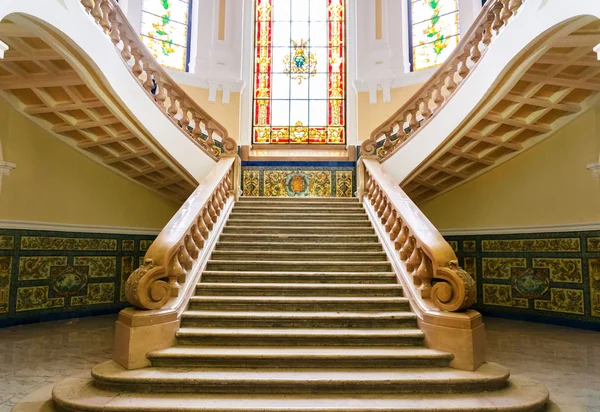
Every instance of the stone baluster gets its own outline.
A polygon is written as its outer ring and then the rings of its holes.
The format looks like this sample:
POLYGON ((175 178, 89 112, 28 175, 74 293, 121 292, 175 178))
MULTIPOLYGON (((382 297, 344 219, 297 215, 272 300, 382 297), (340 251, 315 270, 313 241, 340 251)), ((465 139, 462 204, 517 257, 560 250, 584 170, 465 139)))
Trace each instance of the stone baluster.
POLYGON ((472 43, 472 48, 470 58, 474 63, 477 63, 480 59, 482 54, 479 48, 479 45, 481 42, 483 34, 482 35, 481 31, 476 31, 473 42, 472 43))
POLYGON ((491 28, 494 17, 493 13, 488 13, 486 16, 486 20, 484 21, 482 25, 483 29, 482 38, 482 43, 487 47, 490 43, 491 45, 492 37, 492 28, 491 28))
POLYGON ((196 246, 199 250, 202 250, 204 246, 205 238, 201 231, 199 227, 200 223, 199 222, 202 220, 198 220, 198 223, 198 224, 192 226, 191 232, 192 236, 192 238, 196 246))
POLYGON ((212 149, 215 144, 215 142, 213 136, 214 130, 210 128, 207 128, 207 137, 206 142, 207 148, 212 150, 212 149))
POLYGON ((400 252, 400 256, 401 260, 406 260, 407 256, 403 258, 402 249, 408 238, 409 234, 409 230, 408 226, 404 224, 402 227, 399 235, 395 242, 395 249, 400 252))
POLYGON ((447 74, 446 88, 450 94, 451 93, 458 87, 456 86, 458 86, 454 78, 455 74, 457 71, 458 64, 454 62, 451 69, 447 74))
POLYGON ((209 232, 210 230, 208 227, 204 218, 204 210, 202 210, 199 215, 197 219, 197 226, 200 233, 204 239, 208 239, 209 232))
POLYGON ((464 53, 460 56, 460 60, 458 74, 461 78, 463 81, 470 72, 470 70, 467 63, 467 59, 469 58, 470 54, 470 48, 468 45, 465 49, 464 53))
POLYGON ((168 108, 167 109, 167 113, 172 117, 173 117, 178 113, 177 100, 177 95, 175 91, 169 86, 167 89, 167 91, 170 103, 168 108))
POLYGON ((432 91, 429 91, 426 96, 422 101, 423 107, 421 110, 421 114, 425 120, 429 119, 431 117, 432 113, 431 109, 429 107, 429 102, 431 99, 431 95, 432 91))
POLYGON ((144 89, 149 93, 151 93, 154 88, 153 75, 154 71, 150 68, 150 64, 149 60, 145 59, 143 62, 143 69, 146 75, 146 77, 142 85, 143 85, 144 89))
POLYGON ((209 209, 209 205, 210 203, 208 202, 202 213, 203 218, 206 225, 209 231, 213 229, 213 223, 212 219, 210 215, 209 209))
POLYGON ((110 34, 111 42, 116 46, 121 42, 120 29, 120 24, 118 20, 116 10, 112 9, 108 15, 109 20, 110 24, 110 34))
POLYGON ((383 200, 379 206, 377 213, 380 219, 382 224, 387 220, 386 216, 386 212, 390 210, 390 203, 388 200, 387 196, 384 195, 383 200))
POLYGON ((386 232, 391 234, 392 229, 397 222, 397 213, 390 201, 389 206, 389 208, 387 212, 387 218, 384 223, 384 221, 381 221, 384 225, 386 232))
POLYGON ((412 109, 410 112, 411 118, 409 122, 410 132, 410 134, 412 134, 416 131, 419 126, 419 122, 417 118, 418 108, 419 107, 412 109))
POLYGON ((200 126, 200 118, 194 113, 193 119, 194 123, 194 127, 192 131, 192 135, 194 140, 199 143, 203 145, 203 142, 201 138, 202 132, 200 126))
POLYGON ((91 13, 94 6, 94 4, 93 0, 81 0, 81 2, 83 6, 87 13, 91 13))
MULTIPOLYGON (((187 250, 183 241, 179 250, 179 257, 178 255, 179 262, 186 272, 187 271, 191 270, 193 263, 192 259, 187 250)), ((184 240, 185 242, 185 237, 184 240)))
POLYGON ((131 53, 131 41, 128 36, 127 31, 123 29, 125 23, 119 22, 119 29, 121 40, 123 45, 121 51, 121 56, 126 63, 128 63, 132 56, 131 53))
MULTIPOLYGON (((399 237, 402 226, 402 219, 398 216, 400 215, 396 215, 396 217, 391 228, 389 232, 389 237, 391 241, 395 242, 398 238, 399 237)), ((399 251, 399 247, 395 249, 399 251)))
POLYGON ((157 93, 156 96, 156 100, 164 111, 165 109, 166 111, 165 102, 167 98, 167 94, 165 82, 160 79, 154 79, 157 81, 158 87, 157 93))
POLYGON ((93 7, 91 11, 91 14, 94 18, 97 24, 100 24, 100 22, 102 18, 102 11, 101 7, 103 0, 95 0, 94 3, 93 7))
POLYGON ((498 34, 504 23, 501 16, 502 7, 502 3, 498 2, 494 5, 492 11, 494 15, 494 19, 492 25, 492 29, 496 32, 494 33, 498 34))
POLYGON ((208 206, 207 208, 210 219, 213 224, 216 223, 218 216, 213 203, 211 198, 211 200, 208 201, 208 206))
POLYGON ((431 260, 427 254, 423 252, 422 248, 418 248, 418 252, 420 257, 420 263, 417 269, 416 276, 420 279, 421 285, 420 284, 421 297, 426 299, 430 298, 432 285, 431 284, 433 277, 432 264, 431 260))
POLYGON ((195 224, 190 230, 190 234, 186 236, 184 242, 185 248, 187 251, 192 260, 192 261, 198 258, 200 249, 197 247, 192 235, 192 234, 195 229, 195 224))
POLYGON ((408 238, 406 243, 402 250, 401 249, 401 253, 403 249, 406 257, 406 268, 409 273, 412 273, 415 269, 415 268, 411 262, 411 258, 414 250, 416 241, 414 236, 411 234, 408 238))
POLYGON ((523 0, 510 0, 509 7, 509 8, 513 15, 516 15, 521 6, 523 2, 523 0))
POLYGON ((99 23, 100 25, 103 29, 104 33, 108 34, 110 32, 111 26, 109 19, 109 14, 111 10, 110 5, 108 0, 102 0, 101 7, 102 16, 99 23))
POLYGON ((181 107, 182 111, 182 116, 180 122, 182 129, 187 133, 189 133, 188 127, 190 123, 190 121, 188 115, 189 110, 187 106, 186 105, 182 103, 181 107))
POLYGON ((507 25, 509 20, 512 15, 512 13, 509 7, 509 4, 510 0, 500 0, 502 4, 502 11, 500 15, 500 17, 503 21, 503 25, 507 25))
POLYGON ((134 59, 134 63, 131 69, 132 72, 139 80, 139 76, 142 74, 143 70, 141 63, 142 55, 141 51, 137 48, 138 47, 133 46, 133 42, 130 43, 132 44, 131 50, 131 54, 132 54, 134 59))
POLYGON ((178 250, 171 258, 170 263, 168 269, 168 284, 171 292, 170 296, 177 296, 180 288, 178 281, 179 278, 184 274, 184 270, 180 262, 180 251, 183 247, 180 245, 178 250))
POLYGON ((421 282, 420 278, 416 274, 416 269, 420 266, 421 260, 421 256, 419 253, 419 249, 417 246, 417 242, 416 238, 413 238, 413 244, 412 242, 413 248, 411 254, 406 264, 407 270, 413 274, 413 281, 416 286, 420 286, 421 282))
POLYGON ((433 101, 436 106, 435 110, 438 111, 441 106, 445 100, 443 94, 443 89, 445 82, 445 75, 442 75, 441 80, 439 80, 435 87, 435 95, 433 99, 433 101))

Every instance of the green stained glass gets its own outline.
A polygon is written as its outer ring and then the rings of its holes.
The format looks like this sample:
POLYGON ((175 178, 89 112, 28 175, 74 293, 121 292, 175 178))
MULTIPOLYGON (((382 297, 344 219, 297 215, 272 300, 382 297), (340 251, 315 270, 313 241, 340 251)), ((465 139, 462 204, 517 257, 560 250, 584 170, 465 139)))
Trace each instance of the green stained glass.
POLYGON ((163 66, 182 71, 186 71, 189 58, 188 54, 189 22, 188 18, 191 4, 189 0, 143 0, 142 9, 141 37, 144 43, 159 62, 163 66))
POLYGON ((417 71, 436 66, 443 63, 455 48, 458 43, 460 33, 458 0, 409 0, 411 12, 412 50, 412 70, 417 71))

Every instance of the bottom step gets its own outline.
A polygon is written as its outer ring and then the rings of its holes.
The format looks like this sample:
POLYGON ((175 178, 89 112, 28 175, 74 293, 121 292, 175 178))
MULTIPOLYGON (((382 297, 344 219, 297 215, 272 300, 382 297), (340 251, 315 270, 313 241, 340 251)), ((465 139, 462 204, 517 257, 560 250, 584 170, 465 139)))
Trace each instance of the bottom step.
POLYGON ((537 382, 523 377, 512 377, 507 387, 503 390, 473 394, 441 394, 371 395, 338 395, 334 396, 304 395, 299 396, 247 395, 223 396, 225 395, 120 393, 98 389, 93 384, 91 378, 67 378, 55 387, 53 393, 56 404, 60 409, 54 407, 41 393, 14 407, 13 412, 51 412, 66 411, 77 412, 81 411, 92 412, 138 412, 142 410, 146 412, 336 412, 397 412, 422 411, 453 412, 467 411, 502 412, 529 412, 542 411, 548 399, 548 393, 545 387, 537 382))

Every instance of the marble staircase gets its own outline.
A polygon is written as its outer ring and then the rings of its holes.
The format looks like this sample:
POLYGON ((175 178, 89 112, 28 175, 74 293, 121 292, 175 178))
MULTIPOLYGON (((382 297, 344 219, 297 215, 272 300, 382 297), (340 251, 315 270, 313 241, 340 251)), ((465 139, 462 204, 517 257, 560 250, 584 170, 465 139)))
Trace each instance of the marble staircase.
POLYGON ((542 411, 549 395, 543 386, 527 379, 510 377, 507 368, 488 362, 472 373, 448 367, 453 354, 427 348, 421 330, 367 215, 357 199, 287 199, 243 198, 237 202, 182 318, 175 346, 149 353, 150 367, 128 371, 111 360, 94 368, 91 376, 67 379, 53 389, 54 411, 104 411, 309 412, 483 411, 542 411))

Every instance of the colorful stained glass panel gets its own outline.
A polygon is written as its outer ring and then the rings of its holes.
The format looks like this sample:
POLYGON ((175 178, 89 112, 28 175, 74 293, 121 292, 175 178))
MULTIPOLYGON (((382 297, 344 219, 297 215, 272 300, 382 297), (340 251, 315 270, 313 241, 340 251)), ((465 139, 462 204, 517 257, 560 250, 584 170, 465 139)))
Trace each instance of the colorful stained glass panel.
POLYGON ((460 28, 459 21, 459 9, 458 0, 408 0, 411 9, 412 53, 412 70, 417 71, 436 66, 443 63, 456 47, 459 41, 460 28))
POLYGON ((187 0, 143 0, 142 11, 141 36, 144 43, 162 66, 186 72, 188 60, 189 15, 191 2, 187 0))
POLYGON ((345 137, 343 127, 345 123, 345 63, 345 46, 344 14, 345 0, 255 0, 257 22, 255 36, 256 51, 255 68, 254 143, 345 144, 345 137), (334 130, 329 130, 334 125, 334 130))

